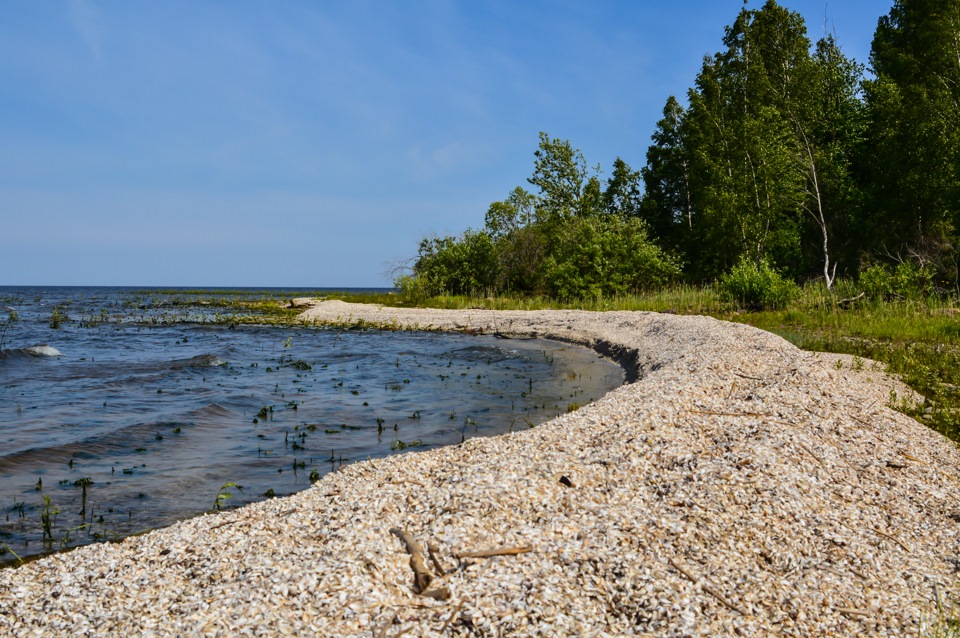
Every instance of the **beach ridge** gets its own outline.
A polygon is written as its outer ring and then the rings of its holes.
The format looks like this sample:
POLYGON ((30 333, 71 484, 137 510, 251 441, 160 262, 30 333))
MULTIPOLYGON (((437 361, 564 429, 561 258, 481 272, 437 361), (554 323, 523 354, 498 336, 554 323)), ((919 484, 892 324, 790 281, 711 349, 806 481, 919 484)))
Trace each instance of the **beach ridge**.
POLYGON ((957 599, 960 562, 960 452, 953 442, 887 406, 892 390, 902 397, 910 391, 872 365, 838 355, 804 352, 771 333, 706 317, 634 312, 447 310, 403 309, 324 300, 300 315, 305 323, 434 329, 554 339, 585 345, 621 362, 630 381, 593 403, 532 429, 432 450, 355 463, 324 477, 305 492, 187 521, 115 544, 92 545, 0 572, 0 634, 19 635, 212 635, 434 636, 447 635, 918 635, 957 599), (427 554, 411 567, 415 546, 427 554))

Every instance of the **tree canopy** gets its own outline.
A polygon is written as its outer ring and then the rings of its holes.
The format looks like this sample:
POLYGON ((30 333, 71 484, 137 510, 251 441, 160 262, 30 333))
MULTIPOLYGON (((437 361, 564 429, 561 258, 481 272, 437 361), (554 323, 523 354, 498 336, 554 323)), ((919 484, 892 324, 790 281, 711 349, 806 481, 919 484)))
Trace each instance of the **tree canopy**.
POLYGON ((412 276, 435 292, 507 292, 567 297, 640 291, 679 279, 711 282, 750 263, 798 281, 820 278, 829 288, 837 275, 856 276, 861 270, 909 262, 935 276, 939 285, 960 290, 958 234, 960 227, 960 0, 896 0, 890 12, 879 19, 870 57, 871 78, 865 79, 865 66, 847 57, 831 34, 811 42, 802 15, 769 0, 759 9, 742 9, 724 33, 721 50, 705 59, 684 100, 669 96, 653 131, 644 166, 636 171, 618 156, 606 180, 570 142, 541 133, 527 190, 519 187, 487 210, 485 228, 423 242, 412 276))

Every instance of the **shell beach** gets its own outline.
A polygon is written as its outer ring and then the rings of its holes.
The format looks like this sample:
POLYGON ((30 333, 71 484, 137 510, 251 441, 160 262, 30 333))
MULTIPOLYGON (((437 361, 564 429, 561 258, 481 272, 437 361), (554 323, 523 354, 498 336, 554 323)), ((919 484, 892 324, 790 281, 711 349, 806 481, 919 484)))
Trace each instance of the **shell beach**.
POLYGON ((0 635, 193 635, 446 636, 747 636, 928 635, 933 624, 959 615, 953 607, 960 592, 960 452, 956 444, 887 406, 891 396, 910 392, 873 363, 800 350, 771 333, 709 318, 634 312, 439 310, 387 308, 326 300, 301 315, 308 323, 450 330, 553 339, 588 346, 624 365, 629 382, 589 405, 530 430, 345 466, 301 493, 187 521, 115 544, 92 545, 0 572, 0 635))

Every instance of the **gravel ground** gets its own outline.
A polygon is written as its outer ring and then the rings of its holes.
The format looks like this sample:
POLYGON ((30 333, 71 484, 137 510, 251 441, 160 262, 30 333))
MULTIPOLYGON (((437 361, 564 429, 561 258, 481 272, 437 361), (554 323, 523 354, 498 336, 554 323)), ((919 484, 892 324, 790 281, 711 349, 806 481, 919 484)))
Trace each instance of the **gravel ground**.
POLYGON ((950 617, 960 594, 960 451, 951 441, 885 406, 892 391, 909 392, 869 362, 801 351, 772 334, 715 319, 630 312, 535 311, 525 312, 409 310, 325 301, 303 314, 306 321, 333 324, 372 324, 550 338, 582 344, 620 361, 632 381, 588 406, 527 431, 346 466, 302 493, 188 521, 116 544, 98 544, 0 572, 0 635, 102 635, 539 636, 932 635, 931 624, 950 617), (418 588, 403 531, 427 554, 417 566, 430 583, 418 588), (468 556, 489 549, 504 555, 468 556))

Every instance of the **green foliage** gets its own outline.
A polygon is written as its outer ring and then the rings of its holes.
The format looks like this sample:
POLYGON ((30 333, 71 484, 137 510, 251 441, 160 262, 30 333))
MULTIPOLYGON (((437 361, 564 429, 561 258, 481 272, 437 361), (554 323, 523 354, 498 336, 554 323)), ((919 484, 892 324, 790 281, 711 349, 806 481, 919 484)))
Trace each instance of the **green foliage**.
POLYGON ((12 554, 17 562, 18 566, 25 564, 23 560, 11 547, 0 541, 0 556, 2 556, 8 552, 12 554))
POLYGON ((242 487, 236 483, 232 482, 227 482, 217 492, 212 510, 216 512, 221 511, 226 501, 232 498, 233 494, 227 490, 230 488, 236 488, 242 492, 242 487))
POLYGON ((719 288, 723 296, 738 303, 743 307, 755 310, 785 308, 799 293, 799 289, 793 282, 783 278, 764 261, 756 262, 743 258, 730 272, 723 276, 719 282, 719 288))
POLYGON ((51 328, 56 329, 60 327, 62 323, 69 320, 67 314, 58 307, 55 307, 52 312, 49 324, 51 328))
POLYGON ((584 209, 582 196, 587 177, 586 161, 579 149, 573 149, 569 141, 551 137, 545 132, 540 132, 539 148, 535 153, 534 173, 527 181, 538 188, 537 205, 537 213, 540 220, 546 222, 565 219, 584 214, 584 209))
POLYGON ((666 285, 679 277, 680 269, 676 261, 649 240, 646 226, 640 219, 615 216, 573 220, 566 225, 554 251, 544 262, 544 277, 547 293, 562 299, 575 299, 589 297, 621 295, 649 290, 666 285))
POLYGON ((52 505, 50 497, 44 493, 43 497, 44 501, 44 506, 41 512, 41 520, 43 532, 43 540, 47 542, 53 542, 52 529, 53 521, 59 512, 59 510, 56 506, 52 505))
POLYGON ((893 294, 893 279, 892 275, 887 268, 879 264, 874 264, 862 270, 859 274, 859 283, 862 290, 866 295, 872 299, 885 299, 889 297, 893 294))
POLYGON ((618 158, 605 189, 598 175, 587 177, 585 158, 566 141, 551 138, 541 132, 539 149, 535 152, 534 173, 528 181, 539 189, 535 195, 516 187, 505 200, 491 204, 486 214, 484 231, 469 230, 459 237, 430 238, 422 241, 412 273, 398 277, 395 283, 405 303, 419 304, 440 294, 469 295, 488 293, 548 294, 567 299, 636 293, 678 280, 681 272, 678 260, 661 249, 649 236, 649 226, 638 217, 640 197, 639 174, 618 158))
POLYGON ((520 187, 516 187, 504 201, 491 203, 485 218, 485 230, 494 240, 498 239, 527 227, 536 220, 536 206, 537 198, 520 187))
POLYGON ((648 148, 646 156, 647 164, 641 171, 644 188, 644 194, 639 207, 639 213, 659 236, 681 248, 679 236, 683 232, 689 232, 693 227, 693 214, 689 170, 690 159, 684 143, 684 133, 681 128, 686 112, 674 96, 669 96, 663 111, 663 118, 657 124, 652 137, 654 143, 648 148))
POLYGON ((601 197, 604 213, 626 217, 635 217, 640 215, 640 208, 642 200, 642 191, 641 172, 633 170, 625 161, 618 157, 614 160, 612 174, 607 182, 607 186, 601 197))
POLYGON ((404 303, 412 305, 419 305, 430 297, 431 293, 425 278, 423 278, 408 274, 398 276, 393 282, 398 291, 400 296, 404 303))
POLYGON ((875 299, 887 300, 896 298, 916 300, 924 298, 934 293, 934 279, 935 273, 933 267, 927 263, 922 265, 911 261, 904 261, 891 268, 882 264, 873 264, 863 270, 859 276, 859 283, 861 288, 870 298, 875 299))
POLYGON ((764 259, 796 279, 821 273, 830 284, 840 255, 849 262, 849 239, 834 240, 838 232, 847 231, 860 196, 853 177, 852 158, 863 130, 858 91, 862 68, 845 57, 831 37, 822 39, 812 47, 802 17, 770 0, 760 10, 742 10, 723 38, 725 49, 706 59, 688 95, 689 107, 685 109, 671 95, 655 130, 642 174, 646 191, 640 210, 667 249, 677 251, 687 264, 687 274, 696 281, 712 280, 733 266, 741 257, 764 259))
POLYGON ((872 45, 871 61, 876 77, 863 85, 869 125, 862 155, 863 172, 868 199, 863 222, 875 243, 890 243, 888 251, 906 247, 937 263, 943 251, 956 245, 956 232, 960 227, 960 114, 960 66, 957 55, 957 35, 960 31, 960 0, 896 0, 888 14, 880 19, 872 45))
POLYGON ((443 292, 466 293, 478 292, 493 287, 497 281, 498 267, 492 237, 485 232, 468 230, 460 238, 450 237, 425 239, 421 242, 418 259, 414 267, 414 273, 425 293, 433 295, 443 292))
POLYGON ((835 308, 842 298, 862 305, 861 290, 872 300, 916 301, 949 290, 960 294, 960 99, 960 76, 956 34, 960 32, 960 0, 894 0, 890 13, 880 19, 870 55, 875 77, 865 82, 863 65, 845 56, 834 36, 811 41, 801 14, 768 0, 758 8, 743 8, 725 30, 720 51, 706 57, 683 104, 674 96, 668 97, 641 170, 634 170, 618 156, 606 180, 569 141, 540 133, 528 190, 519 187, 488 208, 483 230, 423 241, 412 273, 396 281, 404 303, 459 303, 465 295, 505 295, 597 307, 622 304, 622 299, 683 280, 691 283, 717 281, 725 301, 756 309, 786 307, 797 294, 796 282, 815 279, 823 284, 822 303, 835 308), (854 283, 856 264, 867 264, 854 283))

